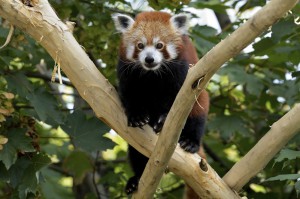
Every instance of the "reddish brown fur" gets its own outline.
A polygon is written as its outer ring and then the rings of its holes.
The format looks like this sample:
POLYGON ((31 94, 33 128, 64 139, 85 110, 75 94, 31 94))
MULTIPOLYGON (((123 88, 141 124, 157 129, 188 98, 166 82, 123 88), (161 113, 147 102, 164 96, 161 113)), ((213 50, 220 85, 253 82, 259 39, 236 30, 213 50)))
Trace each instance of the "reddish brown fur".
POLYGON ((177 51, 180 52, 182 48, 183 42, 180 35, 171 24, 170 21, 171 15, 167 13, 161 12, 144 12, 137 15, 133 27, 127 32, 123 34, 123 36, 120 48, 120 55, 124 60, 126 57, 126 52, 125 47, 132 43, 135 47, 134 58, 136 58, 139 52, 137 48, 136 49, 136 44, 141 41, 141 38, 144 37, 147 39, 147 45, 153 45, 153 40, 155 37, 159 37, 160 41, 164 42, 165 45, 163 49, 161 50, 165 57, 165 58, 169 58, 169 55, 166 49, 166 44, 171 42, 177 47, 177 51))
MULTIPOLYGON (((191 63, 191 67, 197 63, 199 59, 195 48, 190 39, 187 35, 183 35, 182 38, 184 44, 183 47, 181 55, 181 58, 186 60, 190 65, 191 63)), ((198 103, 196 101, 195 103, 192 110, 190 114, 190 116, 195 117, 200 115, 203 116, 207 116, 209 108, 209 98, 208 94, 206 90, 203 90, 197 99, 198 103)))

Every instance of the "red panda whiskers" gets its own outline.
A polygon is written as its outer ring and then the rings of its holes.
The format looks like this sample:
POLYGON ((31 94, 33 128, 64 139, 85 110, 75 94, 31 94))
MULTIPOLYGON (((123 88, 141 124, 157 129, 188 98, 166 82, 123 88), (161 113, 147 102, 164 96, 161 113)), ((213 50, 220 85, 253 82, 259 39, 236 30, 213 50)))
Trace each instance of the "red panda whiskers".
POLYGON ((168 62, 162 62, 162 67, 161 71, 163 72, 170 73, 175 79, 175 76, 171 69, 170 70, 170 65, 169 67, 168 62), (164 70, 165 68, 166 70, 167 71, 164 70))

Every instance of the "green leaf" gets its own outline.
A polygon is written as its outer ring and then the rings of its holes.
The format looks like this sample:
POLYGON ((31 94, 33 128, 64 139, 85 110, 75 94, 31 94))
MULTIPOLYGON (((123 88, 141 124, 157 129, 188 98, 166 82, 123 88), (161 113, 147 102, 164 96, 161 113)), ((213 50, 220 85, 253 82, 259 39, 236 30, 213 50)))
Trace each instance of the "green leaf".
MULTIPOLYGON (((297 191, 298 192, 300 192, 300 181, 299 178, 295 184, 295 188, 297 191)), ((298 194, 299 194, 300 193, 298 193, 298 194)))
POLYGON ((216 34, 217 36, 217 30, 209 26, 205 26, 207 25, 203 26, 197 25, 193 28, 193 32, 194 32, 205 37, 215 37, 216 34))
POLYGON ((9 170, 10 178, 10 183, 14 189, 15 188, 22 182, 23 175, 25 171, 30 165, 31 164, 30 160, 29 160, 24 157, 23 157, 21 158, 20 158, 11 166, 9 170))
POLYGON ((93 171, 93 166, 92 162, 90 158, 85 152, 79 151, 73 151, 69 156, 65 158, 63 165, 63 169, 69 173, 73 175, 75 184, 81 184, 84 178, 87 173, 93 171))
POLYGON ((218 0, 211 0, 209 1, 196 1, 189 4, 191 7, 200 8, 206 9, 209 8, 219 13, 226 13, 226 9, 229 7, 225 5, 218 0))
POLYGON ((234 133, 238 133, 244 135, 249 133, 249 130, 246 128, 242 119, 236 116, 220 116, 213 119, 209 122, 208 123, 208 127, 210 131, 216 131, 220 132, 222 137, 227 140, 228 140, 233 137, 234 133))
POLYGON ((11 59, 11 57, 6 56, 2 56, 1 54, 0 59, 0 64, 6 66, 4 65, 9 66, 11 59))
POLYGON ((9 174, 4 164, 2 163, 4 162, 0 162, 0 181, 8 181, 9 179, 9 174))
POLYGON ((40 153, 38 154, 34 154, 33 157, 25 157, 25 156, 18 159, 14 165, 9 169, 10 178, 10 182, 11 184, 14 188, 18 188, 20 198, 26 198, 27 194, 30 193, 36 193, 38 184, 39 182, 38 174, 39 170, 47 165, 51 162, 50 158, 46 155, 40 153))
POLYGON ((37 190, 38 181, 37 179, 36 172, 32 167, 28 167, 24 172, 21 183, 18 187, 19 195, 19 196, 21 199, 25 199, 28 193, 33 193, 35 194, 37 190))
POLYGON ((243 66, 236 64, 230 63, 230 64, 222 68, 219 73, 221 75, 228 75, 229 78, 231 82, 235 82, 239 84, 245 85, 246 89, 249 93, 250 94, 257 96, 259 96, 261 93, 264 87, 263 81, 258 77, 257 76, 252 74, 248 74, 245 70, 243 66))
POLYGON ((31 143, 31 138, 25 135, 26 131, 26 129, 12 129, 4 135, 8 138, 8 141, 4 146, 3 150, 0 151, 0 160, 2 160, 8 170, 10 168, 12 164, 16 161, 18 152, 34 152, 35 150, 31 143))
POLYGON ((281 175, 280 175, 266 179, 265 182, 268 181, 276 181, 280 180, 278 181, 291 180, 298 180, 296 179, 300 178, 300 174, 283 174, 281 175))
POLYGON ((261 79, 257 77, 254 75, 248 75, 247 73, 246 77, 246 81, 247 81, 246 85, 246 89, 249 93, 250 94, 257 96, 259 96, 261 93, 264 87, 264 85, 261 79))
POLYGON ((281 150, 278 156, 275 160, 275 162, 280 162, 286 160, 284 159, 292 160, 298 158, 300 158, 300 151, 296 151, 288 149, 285 149, 281 150))
POLYGON ((19 95, 24 98, 26 98, 30 92, 31 92, 34 90, 32 85, 30 83, 27 78, 24 74, 20 72, 13 75, 9 75, 4 78, 6 79, 8 86, 8 90, 14 93, 19 95))
POLYGON ((46 155, 42 153, 39 153, 35 155, 34 156, 31 160, 31 164, 32 164, 31 166, 33 170, 37 172, 38 171, 44 167, 51 163, 51 159, 46 155))
POLYGON ((94 117, 90 119, 87 119, 83 112, 79 111, 75 111, 72 115, 69 116, 65 124, 61 126, 64 131, 71 137, 73 143, 76 148, 80 148, 89 152, 92 152, 98 150, 104 150, 112 148, 115 144, 109 139, 102 136, 109 131, 109 129, 106 125, 96 118, 94 117))
POLYGON ((54 121, 59 124, 62 123, 62 118, 60 113, 56 109, 56 104, 57 102, 53 96, 41 89, 38 89, 33 92, 29 94, 28 94, 27 98, 30 102, 30 103, 34 108, 38 116, 40 121, 45 121, 43 122, 50 121, 48 120, 54 121))
POLYGON ((60 198, 65 199, 74 199, 75 197, 70 187, 62 186, 62 184, 57 182, 63 181, 62 180, 63 176, 59 173, 54 171, 47 168, 44 168, 42 171, 44 178, 45 178, 45 182, 40 183, 42 195, 43 195, 43 198, 48 199, 60 198))
POLYGON ((200 51, 203 56, 205 54, 215 46, 215 43, 204 37, 198 36, 195 39, 195 45, 198 51, 200 51))
POLYGON ((300 71, 294 71, 296 72, 292 72, 292 77, 300 77, 300 71))
POLYGON ((281 39, 290 34, 293 33, 293 32, 295 28, 296 27, 294 22, 291 20, 282 20, 272 26, 272 37, 271 37, 274 41, 276 43, 281 39))
POLYGON ((254 50, 255 49, 254 53, 256 54, 254 55, 265 55, 267 50, 271 48, 275 45, 276 45, 271 38, 267 37, 268 38, 264 38, 258 42, 253 45, 254 50))

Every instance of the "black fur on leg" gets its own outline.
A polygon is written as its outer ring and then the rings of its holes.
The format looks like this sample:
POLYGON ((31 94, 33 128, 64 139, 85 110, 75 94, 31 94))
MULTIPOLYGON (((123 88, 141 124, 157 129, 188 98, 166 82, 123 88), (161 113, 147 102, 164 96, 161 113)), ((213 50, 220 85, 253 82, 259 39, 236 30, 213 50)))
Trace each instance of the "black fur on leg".
POLYGON ((136 176, 134 176, 130 178, 127 182, 125 189, 125 193, 128 195, 129 195, 135 192, 136 190, 137 192, 139 180, 140 178, 136 176))
POLYGON ((188 117, 188 118, 185 125, 180 137, 179 142, 180 146, 186 151, 191 153, 195 153, 199 150, 200 144, 200 140, 202 136, 204 133, 205 120, 205 116, 199 116, 197 117, 188 117))
POLYGON ((148 161, 148 158, 136 150, 136 149, 129 145, 128 152, 130 163, 134 173, 134 176, 130 178, 127 182, 125 189, 126 194, 130 194, 134 192, 138 189, 138 186, 139 180, 141 176, 148 161))

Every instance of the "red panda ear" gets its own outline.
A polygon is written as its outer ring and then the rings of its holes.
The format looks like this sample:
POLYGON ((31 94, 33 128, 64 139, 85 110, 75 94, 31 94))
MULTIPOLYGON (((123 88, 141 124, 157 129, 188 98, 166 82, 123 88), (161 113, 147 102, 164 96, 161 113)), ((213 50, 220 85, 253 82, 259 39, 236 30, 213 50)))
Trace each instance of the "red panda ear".
POLYGON ((189 16, 186 14, 178 14, 173 16, 172 16, 170 20, 171 23, 175 28, 176 29, 182 34, 188 34, 189 22, 189 16))
POLYGON ((122 14, 116 13, 114 14, 112 14, 112 18, 115 24, 116 29, 120 32, 123 33, 129 30, 132 26, 134 22, 134 21, 130 16, 122 14))

